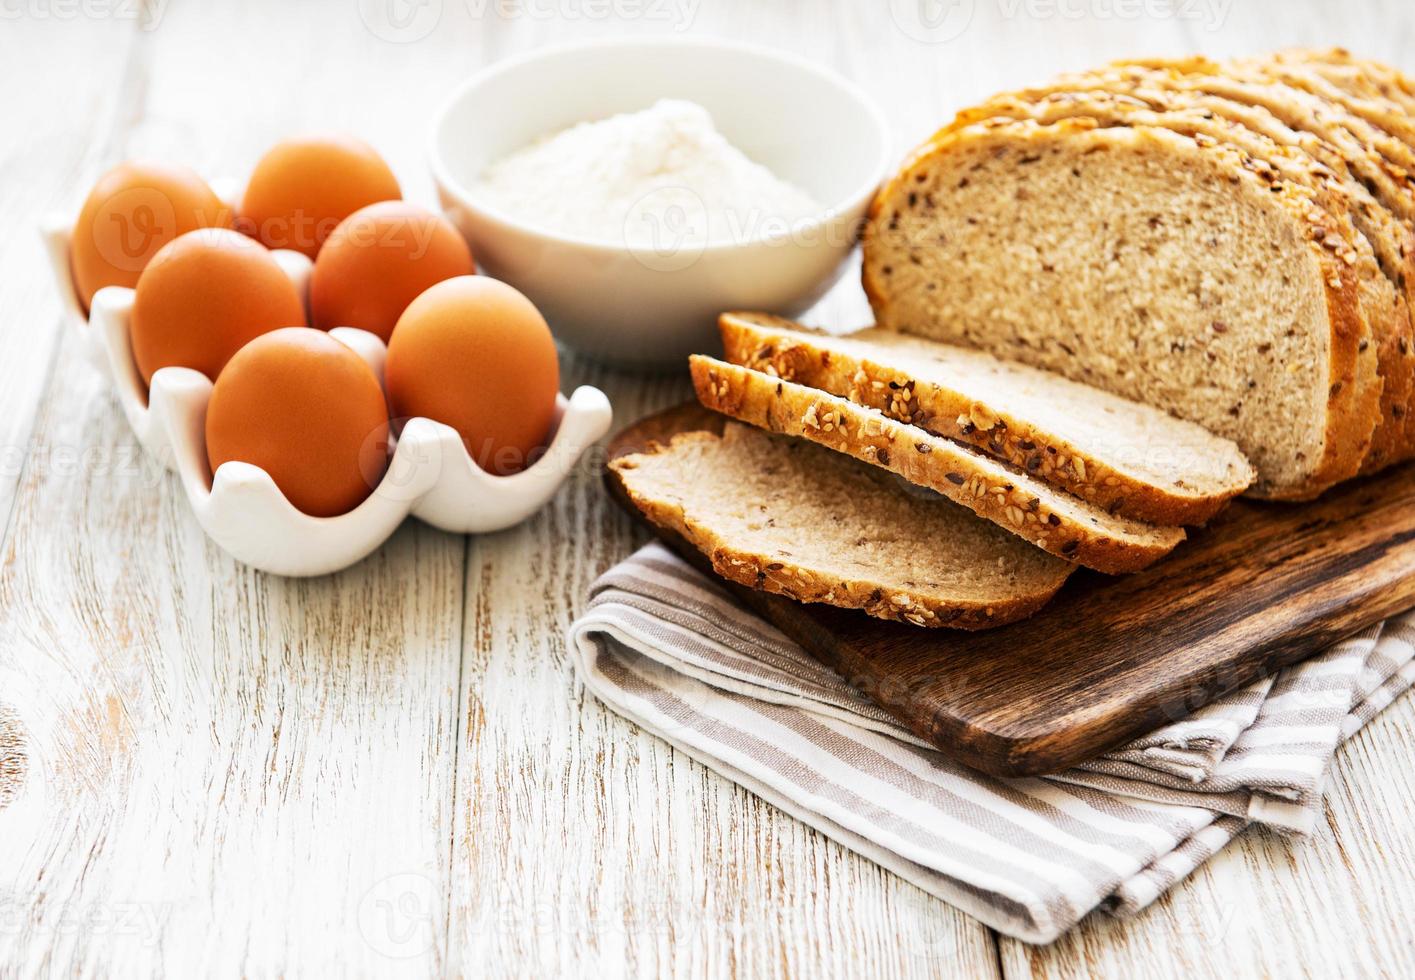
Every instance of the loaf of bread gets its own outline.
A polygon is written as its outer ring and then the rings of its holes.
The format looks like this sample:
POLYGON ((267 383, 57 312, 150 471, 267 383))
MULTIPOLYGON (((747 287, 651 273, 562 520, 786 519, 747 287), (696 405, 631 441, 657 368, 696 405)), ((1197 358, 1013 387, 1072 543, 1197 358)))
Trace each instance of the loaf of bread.
POLYGON ((1152 407, 982 352, 874 328, 838 335, 824 334, 763 313, 724 313, 719 322, 727 361, 842 397, 927 432, 972 446, 1111 514, 1160 525, 1197 525, 1205 522, 1254 480, 1253 468, 1234 443, 1152 407))
POLYGON ((978 111, 993 117, 1027 118, 1044 124, 1067 118, 1092 118, 1107 126, 1138 125, 1172 129, 1199 142, 1219 140, 1271 165, 1281 178, 1307 187, 1341 230, 1341 241, 1350 243, 1355 254, 1362 308, 1370 323, 1377 348, 1377 370, 1383 381, 1381 410, 1362 471, 1370 473, 1410 457, 1415 449, 1415 432, 1411 429, 1414 392, 1415 346, 1411 342, 1410 302, 1415 301, 1415 234, 1373 198, 1369 191, 1352 173, 1340 151, 1329 143, 1298 135, 1260 107, 1242 106, 1214 96, 1162 89, 1163 76, 1147 76, 1141 69, 1129 68, 1121 77, 1097 75, 1075 82, 1076 88, 1053 88, 1030 97, 1000 96, 978 111))
POLYGON ((1236 443, 1257 468, 1254 494, 1303 500, 1340 480, 1415 456, 1412 326, 1415 199, 1415 126, 1409 114, 1412 85, 1397 72, 1334 52, 1292 52, 1220 65, 1200 59, 1125 63, 997 97, 963 113, 913 154, 876 200, 865 234, 864 282, 881 327, 974 348, 1068 376, 1187 420, 1236 443))
POLYGON ((729 422, 721 436, 705 431, 681 434, 644 452, 621 457, 609 463, 610 476, 646 518, 702 551, 718 574, 733 582, 800 600, 861 609, 874 616, 924 627, 986 628, 1026 617, 1053 596, 1076 566, 1053 556, 929 491, 906 492, 891 475, 830 450, 729 422))

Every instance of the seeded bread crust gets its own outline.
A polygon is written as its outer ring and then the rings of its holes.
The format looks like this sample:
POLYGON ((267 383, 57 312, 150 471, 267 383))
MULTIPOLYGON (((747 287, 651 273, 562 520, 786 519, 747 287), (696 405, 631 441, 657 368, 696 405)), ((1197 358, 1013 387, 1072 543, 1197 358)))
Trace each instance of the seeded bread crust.
MULTIPOLYGON (((1220 64, 1201 57, 1174 59, 1138 59, 1115 62, 1099 70, 1065 74, 1042 86, 1023 89, 1005 96, 1031 99, 1062 91, 1081 91, 1103 87, 1126 92, 1142 86, 1220 99, 1261 110, 1295 131, 1337 148, 1353 171, 1383 203, 1406 218, 1415 217, 1415 188, 1405 181, 1409 172, 1387 157, 1376 143, 1383 135, 1342 106, 1250 70, 1220 64)), ((941 133, 993 116, 988 101, 960 112, 941 133)), ((1402 159, 1407 150, 1388 138, 1381 143, 1402 159)), ((1275 135, 1261 126, 1254 127, 1269 136, 1275 135)))
POLYGON ((890 333, 874 329, 834 338, 764 313, 726 313, 719 320, 726 361, 832 394, 937 435, 973 446, 1113 514, 1158 525, 1204 524, 1253 481, 1253 469, 1236 445, 1159 411, 1052 375, 975 352, 917 340, 914 344, 952 354, 949 370, 961 375, 952 385, 944 374, 920 371, 890 333), (1020 386, 1046 393, 1054 404, 1095 408, 1085 442, 1062 435, 1055 414, 1007 395, 1020 386), (1138 444, 1165 462, 1153 475, 1123 459, 1123 447, 1138 444), (995 374, 1004 382, 995 397, 982 399, 963 389, 995 374))
POLYGON ((899 475, 914 485, 933 490, 1049 553, 1099 571, 1116 574, 1140 571, 1172 551, 1186 536, 1181 528, 1155 526, 1117 517, 1022 471, 957 443, 831 394, 696 354, 689 359, 695 388, 702 405, 735 419, 778 434, 802 438, 899 475))
POLYGON ((1000 626, 1029 616, 1050 600, 1076 566, 1046 554, 944 500, 915 498, 903 492, 887 475, 800 440, 786 440, 730 423, 721 436, 707 432, 687 433, 609 463, 610 476, 649 521, 682 537, 709 558, 716 573, 735 583, 801 601, 861 609, 869 615, 921 627, 977 630, 1000 626), (801 535, 800 525, 826 528, 854 540, 826 554, 812 548, 822 535, 801 535), (771 495, 790 495, 790 507, 752 517, 771 495), (777 519, 792 526, 781 530, 772 526, 777 519))
POLYGON ((1219 65, 1201 58, 1173 60, 1159 59, 1119 63, 1113 68, 1122 72, 1155 73, 1176 89, 1201 92, 1264 109, 1293 129, 1307 132, 1338 147, 1354 173, 1369 186, 1373 195, 1394 212, 1407 219, 1415 219, 1415 189, 1407 181, 1408 171, 1382 152, 1382 145, 1398 156, 1405 153, 1395 140, 1380 137, 1370 125, 1340 106, 1305 91, 1265 78, 1219 65))
POLYGON ((898 323, 884 270, 896 256, 887 247, 899 238, 900 223, 909 206, 910 186, 928 178, 933 167, 942 166, 949 154, 980 145, 1021 148, 1031 157, 1060 144, 1083 154, 1130 147, 1137 152, 1174 157, 1175 166, 1183 166, 1187 154, 1212 154, 1235 185, 1247 183, 1258 195, 1284 211, 1292 224, 1292 236, 1320 273, 1325 307, 1328 389, 1322 423, 1323 439, 1316 459, 1304 462, 1303 477, 1282 483, 1260 469, 1256 494, 1279 499, 1308 499, 1359 470, 1378 419, 1380 388, 1374 372, 1375 351, 1370 349, 1371 330, 1360 309, 1358 277, 1321 245, 1314 231, 1327 228, 1320 207, 1288 185, 1272 188, 1242 166, 1240 157, 1222 147, 1206 148, 1176 134, 1143 126, 1121 130, 1101 128, 1093 120, 1069 119, 1045 127, 1028 121, 992 120, 945 133, 916 150, 874 201, 864 236, 865 258, 863 276, 865 289, 881 326, 917 330, 920 324, 898 323))
MULTIPOLYGON (((1391 183, 1384 160, 1341 127, 1319 124, 1320 134, 1300 125, 1308 116, 1290 104, 1279 110, 1282 118, 1270 108, 1290 102, 1290 93, 1273 86, 1254 89, 1211 74, 1189 75, 1175 67, 1161 68, 1128 63, 1090 72, 1065 75, 1047 85, 1004 94, 975 108, 964 110, 941 133, 1005 112, 994 112, 994 103, 1080 97, 1083 93, 1103 91, 1130 98, 1157 111, 1190 107, 1234 122, 1285 147, 1303 150, 1343 180, 1359 214, 1394 231, 1390 236, 1395 247, 1381 258, 1390 278, 1408 277, 1415 264, 1410 222, 1399 217, 1415 205, 1415 193, 1391 183), (1372 196, 1367 183, 1382 193, 1382 200, 1372 196), (1227 95, 1214 92, 1216 86, 1227 89, 1227 95)), ((1342 114, 1332 106, 1326 109, 1335 118, 1342 114)), ((1374 248, 1379 237, 1369 233, 1374 248)))
POLYGON ((1345 110, 1347 123, 1354 122, 1353 134, 1378 150, 1392 163, 1408 171, 1415 168, 1415 123, 1404 109, 1382 96, 1356 96, 1328 80, 1310 66, 1282 62, 1264 57, 1234 62, 1243 69, 1236 74, 1240 80, 1250 80, 1260 83, 1276 83, 1299 91, 1345 110))
POLYGON ((1316 71, 1329 81, 1354 95, 1370 98, 1380 97, 1386 99, 1409 115, 1415 116, 1415 81, 1390 66, 1364 59, 1355 58, 1349 51, 1339 48, 1321 50, 1297 48, 1276 52, 1269 58, 1276 63, 1305 65, 1316 71))
POLYGON ((1090 118, 1105 126, 1149 126, 1168 129, 1201 142, 1216 140, 1243 154, 1244 166, 1265 179, 1291 181, 1312 191, 1314 201, 1328 214, 1338 234, 1323 236, 1322 244, 1348 259, 1345 250, 1350 248, 1360 280, 1361 305, 1370 323, 1377 350, 1377 371, 1382 381, 1380 417, 1361 472, 1371 473, 1415 455, 1415 441, 1409 423, 1415 408, 1415 355, 1407 291, 1415 288, 1415 237, 1344 171, 1335 171, 1298 146, 1285 146, 1216 111, 1214 105, 1195 105, 1193 96, 1146 89, 1126 81, 1118 92, 1106 89, 1052 91, 1034 98, 1005 95, 988 100, 987 109, 998 116, 1047 124, 1068 118, 1090 118))

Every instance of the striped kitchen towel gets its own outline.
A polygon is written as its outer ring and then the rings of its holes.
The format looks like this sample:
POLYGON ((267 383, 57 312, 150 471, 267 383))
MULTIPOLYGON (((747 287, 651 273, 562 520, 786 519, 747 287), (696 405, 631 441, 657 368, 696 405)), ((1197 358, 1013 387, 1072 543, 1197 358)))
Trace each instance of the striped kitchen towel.
POLYGON ((653 543, 598 579, 587 610, 569 629, 568 646, 584 685, 614 710, 822 832, 1008 935, 1032 942, 1050 942, 1096 907, 1122 916, 1139 911, 1254 822, 1299 834, 1310 828, 1321 804, 1323 781, 1338 745, 1415 681, 1415 612, 1391 619, 1084 766, 1044 778, 998 779, 962 767, 930 748, 769 624, 737 605, 720 586, 653 543))

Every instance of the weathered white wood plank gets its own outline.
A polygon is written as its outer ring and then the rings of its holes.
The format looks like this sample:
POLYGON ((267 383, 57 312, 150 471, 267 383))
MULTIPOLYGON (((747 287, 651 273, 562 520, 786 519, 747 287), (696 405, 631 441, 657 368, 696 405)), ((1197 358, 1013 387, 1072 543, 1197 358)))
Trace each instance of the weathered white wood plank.
MULTIPOLYGON (((105 152, 119 130, 126 102, 124 80, 130 76, 138 44, 134 22, 85 19, 76 22, 32 17, 6 24, 0 35, 0 82, 15 95, 0 105, 0 119, 8 133, 32 133, 34 144, 13 137, 0 144, 0 218, 8 232, 0 237, 0 269, 4 270, 4 288, 0 292, 0 336, 4 342, 0 365, 0 542, 8 537, 17 485, 25 471, 76 464, 82 447, 70 446, 62 453, 33 454, 32 436, 59 339, 59 307, 44 251, 38 245, 38 227, 48 211, 79 207, 75 187, 96 177, 105 152), (88 72, 75 79, 72 62, 51 55, 62 45, 75 61, 87 62, 88 72), (44 146, 49 152, 35 153, 34 145, 44 146)), ((28 737, 5 686, 0 685, 0 810, 18 796, 30 770, 28 737)))
POLYGON ((136 22, 120 20, 33 18, 6 19, 0 26, 0 77, 7 95, 0 102, 0 122, 8 136, 0 144, 0 214, 5 232, 0 236, 0 335, 5 341, 0 363, 0 536, 8 525, 16 485, 29 458, 32 427, 49 374, 58 334, 59 310, 46 255, 38 243, 39 224, 48 211, 78 208, 84 187, 97 177, 130 101, 124 81, 130 79, 139 46, 136 22))
MULTIPOLYGON (((175 481, 147 463, 105 467, 103 459, 138 460, 135 444, 102 381, 72 356, 68 343, 46 398, 33 458, 44 460, 75 449, 97 452, 72 466, 30 466, 19 492, 0 577, 0 691, 13 712, 9 728, 26 742, 26 777, 0 818, 0 881, 6 900, 0 960, 17 974, 126 975, 437 974, 445 960, 445 927, 464 550, 462 540, 410 523, 376 556, 338 576, 305 582, 274 579, 239 567, 205 541, 175 481)), ((356 4, 296 5, 167 5, 157 29, 138 37, 141 58, 123 86, 135 99, 105 162, 143 152, 183 160, 210 174, 240 172, 275 138, 306 129, 349 129, 385 149, 413 195, 427 201, 420 113, 409 112, 409 92, 433 92, 460 72, 453 37, 419 61, 404 61, 363 24, 356 4)), ((81 76, 87 52, 50 43, 43 53, 81 76)))

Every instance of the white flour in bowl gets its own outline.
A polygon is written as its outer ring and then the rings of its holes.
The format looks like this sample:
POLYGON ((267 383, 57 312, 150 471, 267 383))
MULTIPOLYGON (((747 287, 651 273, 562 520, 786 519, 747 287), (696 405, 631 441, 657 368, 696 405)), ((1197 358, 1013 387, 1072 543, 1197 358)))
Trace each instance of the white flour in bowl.
POLYGON ((481 198, 507 214, 550 231, 606 242, 658 249, 708 243, 737 243, 787 232, 797 223, 820 213, 823 208, 807 194, 749 158, 718 133, 707 110, 693 102, 664 99, 645 110, 582 123, 531 144, 486 168, 477 186, 481 198))

